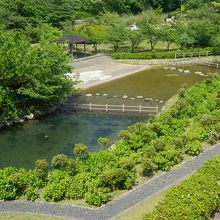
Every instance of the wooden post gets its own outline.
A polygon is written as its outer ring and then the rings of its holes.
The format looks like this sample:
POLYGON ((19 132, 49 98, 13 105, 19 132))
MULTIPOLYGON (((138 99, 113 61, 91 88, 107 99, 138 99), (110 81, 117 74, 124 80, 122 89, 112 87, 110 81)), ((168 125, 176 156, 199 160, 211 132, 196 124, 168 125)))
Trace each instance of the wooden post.
POLYGON ((175 59, 177 59, 177 54, 175 52, 175 59))
POLYGON ((73 44, 71 43, 69 43, 69 46, 70 54, 73 55, 73 44))
POLYGON ((185 53, 183 53, 183 58, 185 58, 185 53))
POLYGON ((123 103, 122 107, 122 111, 124 114, 125 110, 125 105, 123 103))
POLYGON ((142 107, 143 106, 139 105, 139 114, 143 113, 142 112, 142 107))
POLYGON ((159 106, 157 104, 156 109, 156 114, 159 114, 159 106))
POLYGON ((89 110, 92 111, 92 103, 90 103, 89 106, 89 110))
POLYGON ((106 112, 108 112, 108 104, 106 104, 106 112))

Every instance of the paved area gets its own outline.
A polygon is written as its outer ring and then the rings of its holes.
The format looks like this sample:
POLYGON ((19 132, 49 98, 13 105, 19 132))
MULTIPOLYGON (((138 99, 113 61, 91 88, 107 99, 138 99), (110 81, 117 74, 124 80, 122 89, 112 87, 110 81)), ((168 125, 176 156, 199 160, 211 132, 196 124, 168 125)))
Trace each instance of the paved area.
POLYGON ((81 88, 86 88, 90 87, 112 80, 128 75, 150 68, 150 65, 146 64, 139 65, 133 64, 127 64, 116 62, 113 60, 108 56, 96 56, 93 58, 83 59, 79 61, 73 62, 72 61, 71 65, 74 69, 74 73, 79 73, 80 77, 81 78, 79 78, 82 82, 77 86, 81 88))
POLYGON ((18 202, 14 201, 0 202, 0 211, 4 211, 25 212, 43 214, 57 216, 67 217, 75 219, 90 220, 105 220, 110 219, 122 212, 133 206, 137 203, 142 201, 148 198, 158 192, 164 189, 170 185, 182 179, 191 174, 199 168, 205 161, 214 157, 220 153, 220 143, 219 145, 214 146, 193 159, 184 163, 179 167, 161 175, 138 187, 116 200, 110 202, 104 206, 95 209, 78 207, 67 205, 62 205, 50 203, 42 202, 18 202))

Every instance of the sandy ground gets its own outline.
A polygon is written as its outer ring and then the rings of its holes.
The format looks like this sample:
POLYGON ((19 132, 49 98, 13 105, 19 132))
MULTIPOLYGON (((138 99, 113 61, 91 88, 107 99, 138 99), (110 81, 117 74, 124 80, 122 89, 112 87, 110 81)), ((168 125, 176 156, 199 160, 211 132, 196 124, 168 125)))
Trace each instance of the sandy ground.
POLYGON ((96 57, 87 59, 82 59, 81 61, 73 62, 72 61, 71 65, 74 69, 73 72, 75 73, 79 73, 79 80, 82 82, 78 84, 78 88, 82 88, 84 89, 109 81, 119 78, 147 69, 151 68, 151 66, 147 64, 139 65, 130 64, 126 64, 115 62, 110 58, 112 57, 104 56, 98 56, 100 57, 96 57))

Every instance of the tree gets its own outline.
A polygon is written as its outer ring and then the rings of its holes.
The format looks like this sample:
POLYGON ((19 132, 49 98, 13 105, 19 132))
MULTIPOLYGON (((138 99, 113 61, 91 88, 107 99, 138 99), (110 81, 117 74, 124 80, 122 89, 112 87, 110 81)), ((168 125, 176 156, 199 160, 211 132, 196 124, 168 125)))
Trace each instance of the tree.
POLYGON ((176 42, 177 40, 177 38, 178 36, 176 31, 175 28, 168 26, 170 25, 164 25, 166 26, 162 26, 160 30, 160 37, 161 41, 167 42, 167 50, 169 50, 171 45, 172 44, 176 42))
POLYGON ((124 21, 119 15, 111 13, 107 13, 103 15, 101 21, 103 23, 107 26, 107 33, 106 42, 112 45, 114 49, 115 53, 117 51, 119 47, 127 38, 127 34, 128 30, 124 21))
POLYGON ((97 46, 105 41, 108 35, 107 30, 107 26, 103 25, 94 24, 92 25, 87 25, 80 31, 86 36, 87 36, 90 42, 93 46, 94 50, 96 51, 98 50, 97 46))
POLYGON ((151 50, 152 51, 154 50, 157 43, 159 42, 160 38, 159 26, 151 25, 146 23, 141 25, 141 29, 143 34, 147 39, 150 44, 151 50))
POLYGON ((69 60, 64 51, 63 47, 46 43, 33 46, 29 43, 28 39, 18 32, 2 32, 0 34, 0 45, 1 49, 0 54, 0 67, 1 71, 0 86, 0 95, 4 97, 0 99, 2 103, 0 106, 0 122, 4 124, 8 121, 21 118, 28 114, 38 112, 55 106, 64 101, 67 95, 73 93, 74 91, 73 87, 76 83, 68 79, 64 74, 70 72, 70 67, 68 66, 69 60))
POLYGON ((146 38, 150 44, 151 48, 151 51, 153 51, 156 45, 159 41, 161 38, 160 34, 161 24, 163 22, 164 18, 161 14, 160 12, 149 10, 141 15, 139 18, 138 26, 140 27, 142 33, 146 38))
POLYGON ((131 47, 131 51, 134 52, 135 48, 137 48, 139 44, 143 41, 143 35, 141 31, 139 30, 130 30, 128 33, 128 40, 130 41, 131 47))

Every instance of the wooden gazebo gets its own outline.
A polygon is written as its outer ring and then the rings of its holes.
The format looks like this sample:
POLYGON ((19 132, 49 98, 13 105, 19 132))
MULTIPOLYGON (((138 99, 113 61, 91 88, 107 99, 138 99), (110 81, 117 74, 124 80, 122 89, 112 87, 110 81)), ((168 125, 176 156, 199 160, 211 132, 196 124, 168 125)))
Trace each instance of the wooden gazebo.
POLYGON ((57 40, 57 43, 65 43, 67 42, 69 46, 70 55, 71 54, 73 54, 73 50, 76 49, 77 49, 78 44, 83 44, 84 46, 84 53, 86 53, 86 44, 88 41, 87 39, 77 36, 70 35, 68 36, 64 36, 57 40))

